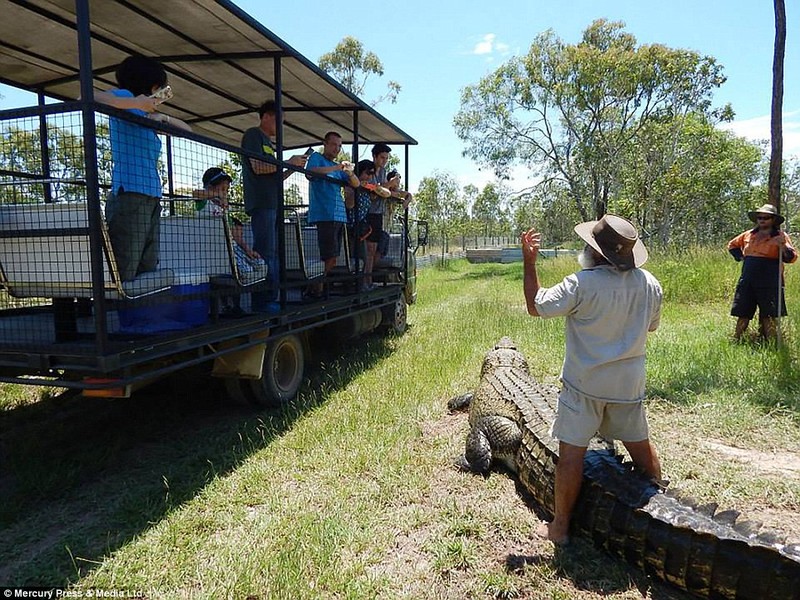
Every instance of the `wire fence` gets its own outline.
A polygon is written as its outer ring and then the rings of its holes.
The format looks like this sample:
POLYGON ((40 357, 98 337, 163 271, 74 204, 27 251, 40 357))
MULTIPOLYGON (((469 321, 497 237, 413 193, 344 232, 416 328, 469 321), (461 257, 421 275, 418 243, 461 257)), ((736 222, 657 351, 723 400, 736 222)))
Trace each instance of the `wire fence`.
MULTIPOLYGON (((124 113, 99 107, 92 124, 83 122, 83 112, 50 105, 43 113, 31 108, 4 112, 0 124, 0 347, 32 350, 52 348, 55 343, 76 353, 100 354, 99 346, 129 348, 131 338, 187 331, 243 312, 279 312, 289 305, 308 303, 304 292, 317 282, 342 293, 356 292, 365 264, 363 249, 349 239, 346 226, 341 229, 333 256, 336 270, 324 276, 320 232, 308 219, 311 182, 305 173, 295 172, 283 183, 285 211, 254 224, 252 215, 263 214, 244 203, 242 166, 254 158, 241 150, 215 146, 124 113), (84 132, 93 126, 97 154, 96 169, 87 169, 84 132), (275 243, 266 249, 252 234, 256 230, 275 243)), ((407 236, 401 214, 386 222, 386 241, 376 262, 375 280, 402 281, 407 236)))

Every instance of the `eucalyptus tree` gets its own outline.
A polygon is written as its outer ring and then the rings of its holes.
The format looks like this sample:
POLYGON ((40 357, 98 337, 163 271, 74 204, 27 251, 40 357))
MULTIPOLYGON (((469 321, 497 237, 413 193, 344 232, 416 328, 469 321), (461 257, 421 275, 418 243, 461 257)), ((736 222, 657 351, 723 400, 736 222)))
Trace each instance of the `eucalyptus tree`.
POLYGON ((574 233, 574 226, 581 218, 569 196, 567 188, 559 181, 549 181, 520 194, 510 200, 512 234, 516 235, 533 227, 542 233, 543 239, 542 243, 550 247, 575 244, 577 239, 574 233))
POLYGON ((502 187, 498 184, 490 182, 484 186, 484 187, 476 197, 472 209, 472 217, 482 226, 482 233, 484 237, 491 237, 500 233, 502 229, 503 224, 502 220, 504 207, 504 200, 502 187))
MULTIPOLYGON (((384 67, 378 56, 373 52, 365 50, 361 41, 351 36, 345 36, 333 50, 322 55, 318 62, 320 68, 341 83, 344 87, 357 96, 362 96, 365 90, 367 82, 374 76, 380 77, 384 76, 384 67)), ((401 90, 400 84, 395 81, 388 81, 386 93, 372 102, 373 106, 387 99, 390 103, 395 103, 401 90)))
POLYGON ((783 199, 781 210, 781 214, 785 216, 787 225, 785 229, 797 232, 800 227, 800 159, 794 157, 785 162, 782 170, 783 174, 781 187, 783 199))
MULTIPOLYGON (((73 202, 85 200, 85 187, 72 182, 85 180, 85 162, 82 136, 73 127, 49 125, 47 138, 48 172, 44 173, 44 164, 42 160, 42 140, 39 127, 25 127, 13 123, 5 125, 0 133, 0 169, 19 175, 24 179, 25 174, 48 178, 52 202, 73 202)), ((45 197, 43 184, 0 186, 0 199, 4 202, 43 202, 45 197)), ((98 123, 97 135, 98 168, 101 184, 110 184, 111 163, 110 142, 107 123, 98 123)))
POLYGON ((452 237, 461 231, 467 221, 467 215, 466 204, 455 179, 451 174, 435 170, 432 175, 424 177, 420 182, 415 198, 416 209, 418 218, 428 221, 431 231, 441 242, 443 256, 449 249, 449 242, 452 237))
POLYGON ((593 22, 584 32, 579 44, 566 44, 551 29, 538 35, 525 56, 513 58, 475 84, 462 89, 461 107, 454 119, 455 132, 466 144, 464 155, 504 176, 512 165, 521 164, 529 167, 544 185, 557 181, 564 185, 579 214, 584 220, 605 214, 609 200, 619 182, 620 160, 641 129, 653 118, 710 111, 712 91, 725 81, 721 67, 713 58, 688 50, 670 48, 660 44, 638 45, 634 36, 624 31, 624 24, 601 19, 593 22))
POLYGON ((755 196, 763 192, 764 150, 757 144, 718 128, 714 121, 699 112, 681 118, 681 127, 675 127, 671 119, 653 120, 638 133, 636 144, 629 146, 620 175, 620 186, 611 207, 613 212, 632 216, 640 225, 644 235, 655 245, 661 246, 715 243, 729 238, 742 227, 741 219, 750 207, 758 203, 755 196))
POLYGON ((784 0, 774 0, 775 28, 775 37, 773 63, 773 76, 771 114, 771 151, 768 186, 770 203, 776 206, 779 212, 781 208, 781 174, 783 145, 782 140, 782 113, 785 45, 786 39, 786 18, 784 0))

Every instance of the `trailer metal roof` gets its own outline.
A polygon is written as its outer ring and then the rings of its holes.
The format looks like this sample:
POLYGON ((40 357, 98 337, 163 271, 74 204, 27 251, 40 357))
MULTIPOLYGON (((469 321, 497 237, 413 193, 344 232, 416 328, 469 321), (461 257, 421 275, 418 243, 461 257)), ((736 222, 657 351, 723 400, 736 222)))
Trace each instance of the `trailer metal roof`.
MULTIPOLYGON (((127 56, 135 52, 158 59, 167 71, 175 97, 163 106, 163 112, 190 122, 195 132, 238 147, 244 130, 258 124, 254 109, 266 99, 273 98, 278 80, 284 114, 283 147, 291 148, 317 144, 328 130, 340 131, 345 143, 354 143, 356 114, 358 143, 417 144, 413 139, 228 0, 94 0, 89 2, 92 38, 92 68, 95 88, 103 90, 115 87, 114 68, 127 56)), ((5 0, 0 25, 0 82, 62 100, 74 100, 80 95, 76 0, 5 0)))

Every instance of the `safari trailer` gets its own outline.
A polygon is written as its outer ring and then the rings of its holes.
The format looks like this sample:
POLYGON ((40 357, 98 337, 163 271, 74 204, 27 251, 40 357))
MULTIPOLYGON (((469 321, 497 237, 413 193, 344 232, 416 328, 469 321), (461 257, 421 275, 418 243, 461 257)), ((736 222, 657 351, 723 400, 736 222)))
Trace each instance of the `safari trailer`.
POLYGON ((358 245, 345 238, 335 272, 323 278, 315 226, 307 223, 309 174, 297 169, 285 182, 277 229, 280 263, 280 310, 269 314, 247 311, 252 295, 266 288, 266 268, 242 269, 236 261, 236 241, 229 218, 197 216, 192 195, 207 167, 224 166, 233 179, 230 210, 242 216, 239 166, 250 157, 239 146, 244 131, 259 124, 255 108, 267 99, 274 99, 284 125, 277 130, 277 163, 296 150, 319 146, 326 131, 338 131, 355 158, 374 143, 383 142, 402 152, 408 182, 409 147, 417 142, 228 0, 12 0, 5 2, 0 31, 0 82, 36 94, 36 106, 0 110, 0 382, 75 388, 87 395, 121 396, 175 371, 203 365, 213 375, 225 378, 228 395, 238 401, 268 404, 293 398, 302 382, 306 357, 313 339, 350 338, 379 328, 404 332, 408 307, 416 298, 415 246, 426 231, 409 222, 407 210, 391 219, 386 253, 374 270, 375 289, 360 292, 364 261, 358 245), (111 187, 110 118, 132 121, 144 127, 156 127, 163 146, 159 162, 163 185, 158 268, 128 281, 121 280, 105 218, 106 199, 111 187), (159 111, 192 125, 190 133, 94 102, 94 91, 113 88, 115 67, 132 53, 153 57, 165 67, 174 95, 159 111), (302 291, 320 280, 325 284, 323 297, 309 301, 302 291), (242 308, 234 317, 225 312, 228 303, 242 308))

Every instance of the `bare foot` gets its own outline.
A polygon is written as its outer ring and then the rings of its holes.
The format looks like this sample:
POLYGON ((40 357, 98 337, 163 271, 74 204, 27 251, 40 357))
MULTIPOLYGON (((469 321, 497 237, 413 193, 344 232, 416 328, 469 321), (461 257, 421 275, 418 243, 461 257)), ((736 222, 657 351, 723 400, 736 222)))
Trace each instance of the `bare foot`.
POLYGON ((558 546, 566 546, 569 542, 569 535, 553 531, 553 523, 541 522, 534 528, 534 532, 537 536, 551 541, 558 546))

